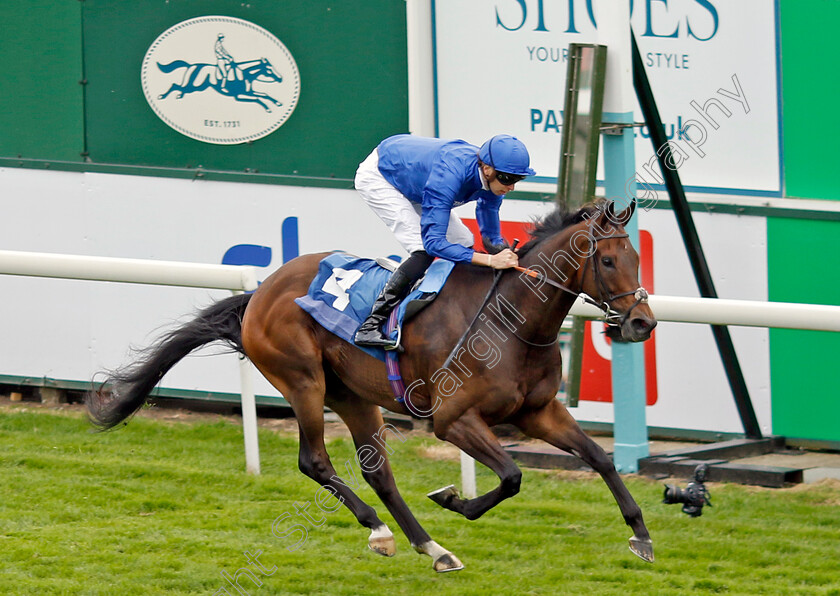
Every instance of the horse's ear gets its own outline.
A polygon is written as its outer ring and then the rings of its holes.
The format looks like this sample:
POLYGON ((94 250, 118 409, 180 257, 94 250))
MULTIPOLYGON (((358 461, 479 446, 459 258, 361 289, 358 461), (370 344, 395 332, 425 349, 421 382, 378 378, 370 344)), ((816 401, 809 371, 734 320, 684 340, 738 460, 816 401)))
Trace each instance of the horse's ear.
POLYGON ((630 204, 619 217, 626 223, 629 222, 633 215, 636 207, 637 202, 635 196, 631 200, 630 204))
POLYGON ((607 204, 606 213, 607 218, 614 224, 624 226, 629 222, 635 210, 636 204, 636 200, 634 196, 628 207, 619 213, 617 215, 614 210, 615 201, 611 201, 607 204))
POLYGON ((606 210, 605 212, 608 219, 612 222, 616 221, 615 217, 614 208, 614 201, 606 201, 606 210))

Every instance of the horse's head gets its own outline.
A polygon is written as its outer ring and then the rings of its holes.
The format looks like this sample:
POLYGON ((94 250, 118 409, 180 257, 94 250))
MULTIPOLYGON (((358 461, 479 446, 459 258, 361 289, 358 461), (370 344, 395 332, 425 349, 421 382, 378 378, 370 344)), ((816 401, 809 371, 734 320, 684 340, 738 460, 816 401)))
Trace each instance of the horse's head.
POLYGON ((624 225, 631 219, 636 203, 634 199, 629 206, 619 213, 614 213, 614 202, 604 203, 592 217, 578 225, 586 232, 589 242, 584 265, 579 271, 579 287, 582 292, 593 298, 610 310, 607 320, 608 325, 607 336, 614 340, 633 342, 648 340, 657 322, 647 302, 648 294, 638 281, 639 256, 629 241, 624 225))
POLYGON ((255 79, 264 82, 275 82, 280 83, 284 80, 281 75, 277 73, 273 66, 267 58, 261 58, 258 66, 254 73, 256 75, 255 79))

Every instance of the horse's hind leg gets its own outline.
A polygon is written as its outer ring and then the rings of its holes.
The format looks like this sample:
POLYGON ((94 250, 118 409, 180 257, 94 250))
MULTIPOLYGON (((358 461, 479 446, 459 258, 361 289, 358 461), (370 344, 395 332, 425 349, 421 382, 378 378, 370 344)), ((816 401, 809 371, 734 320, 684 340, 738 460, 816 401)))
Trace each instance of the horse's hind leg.
POLYGON ((343 479, 338 476, 330 460, 324 441, 324 410, 325 390, 323 369, 318 369, 287 376, 283 380, 270 373, 263 372, 267 379, 281 391, 293 409, 300 428, 299 468, 306 475, 328 490, 351 511, 361 525, 372 530, 385 526, 372 507, 363 502, 349 486, 358 486, 352 466, 347 465, 347 475, 343 479))
MULTIPOLYGON (((452 571, 462 569, 463 565, 453 554, 436 543, 420 525, 398 491, 387 455, 395 450, 386 442, 386 431, 398 440, 406 440, 396 428, 389 424, 385 424, 378 407, 346 391, 341 393, 341 399, 331 399, 327 403, 345 422, 352 434, 363 476, 380 498, 406 535, 415 551, 432 556, 434 569, 439 572, 452 571)), ((393 555, 395 551, 394 535, 383 525, 384 531, 373 530, 369 543, 371 549, 382 554, 393 555)), ((391 445, 399 444, 392 440, 391 445)))
POLYGON ((159 100, 163 100, 175 91, 181 91, 181 98, 183 95, 184 87, 177 84, 172 84, 170 88, 164 93, 159 95, 158 98, 159 100))
POLYGON ((514 422, 526 435, 543 440, 554 446, 576 455, 600 474, 612 493, 628 526, 633 530, 634 536, 630 538, 630 548, 632 552, 647 562, 653 562, 654 558, 652 542, 644 522, 641 510, 622 481, 610 459, 600 446, 584 433, 577 423, 559 402, 552 400, 545 408, 525 414, 514 422))

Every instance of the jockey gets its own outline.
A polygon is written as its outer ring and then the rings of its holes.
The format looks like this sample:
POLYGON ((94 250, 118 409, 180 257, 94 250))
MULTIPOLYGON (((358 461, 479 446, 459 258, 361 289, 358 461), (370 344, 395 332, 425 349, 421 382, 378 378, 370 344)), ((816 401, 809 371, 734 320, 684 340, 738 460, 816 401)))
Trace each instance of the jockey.
POLYGON ((518 265, 518 259, 500 234, 499 208, 504 195, 514 189, 515 183, 536 172, 529 167, 530 157, 525 145, 513 136, 501 134, 495 136, 478 148, 463 141, 400 135, 384 139, 359 167, 355 179, 355 186, 367 204, 385 223, 410 255, 392 275, 373 305, 371 313, 355 334, 355 345, 391 349, 397 348, 396 343, 383 335, 381 328, 392 310, 407 294, 409 289, 424 273, 435 257, 497 269, 509 268, 518 265), (476 201, 476 217, 485 247, 490 254, 477 253, 472 248, 475 237, 451 209, 471 201, 476 201))
POLYGON ((221 89, 224 90, 232 68, 235 61, 229 52, 224 47, 222 43, 224 39, 224 34, 219 33, 214 48, 216 59, 217 75, 221 82, 221 89))

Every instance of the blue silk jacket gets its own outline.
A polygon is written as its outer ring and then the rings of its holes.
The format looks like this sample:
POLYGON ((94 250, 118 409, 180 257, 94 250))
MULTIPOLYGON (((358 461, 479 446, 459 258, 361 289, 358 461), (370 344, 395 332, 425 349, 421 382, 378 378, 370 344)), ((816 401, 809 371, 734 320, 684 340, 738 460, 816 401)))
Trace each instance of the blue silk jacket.
POLYGON ((475 251, 470 248, 448 242, 446 238, 451 209, 472 201, 476 201, 476 217, 481 234, 496 244, 501 244, 499 209, 503 197, 483 189, 478 166, 478 148, 463 141, 420 137, 409 135, 396 135, 383 140, 378 147, 379 169, 385 179, 411 201, 422 205, 421 224, 421 234, 425 250, 431 255, 457 262, 470 262, 475 251))

